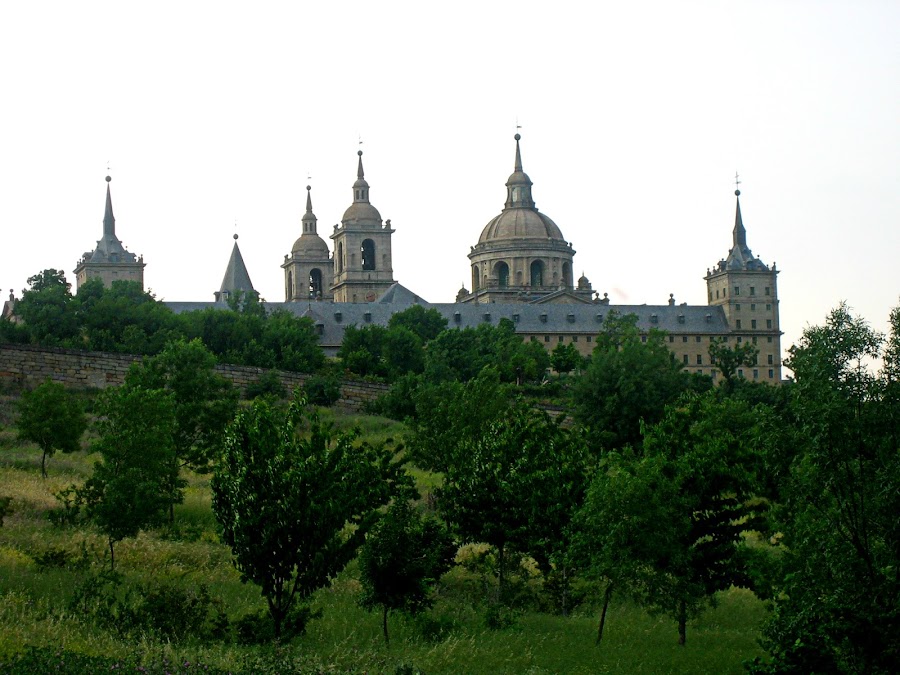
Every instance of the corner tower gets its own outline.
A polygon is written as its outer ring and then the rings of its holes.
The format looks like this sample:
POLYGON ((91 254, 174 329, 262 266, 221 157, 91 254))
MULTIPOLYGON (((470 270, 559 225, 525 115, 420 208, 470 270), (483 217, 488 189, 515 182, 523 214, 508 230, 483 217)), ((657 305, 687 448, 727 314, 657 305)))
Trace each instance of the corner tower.
POLYGON ((214 292, 215 302, 220 303, 227 303, 232 296, 242 295, 247 296, 256 294, 237 242, 239 235, 233 234, 234 244, 219 291, 214 292))
POLYGON ((559 227, 547 216, 539 212, 532 197, 532 182, 523 169, 519 142, 521 137, 517 132, 514 171, 506 182, 507 196, 503 211, 485 226, 477 243, 468 255, 470 260, 472 291, 467 296, 460 293, 459 302, 532 302, 560 291, 567 291, 566 296, 570 301, 591 301, 592 292, 588 283, 580 284, 578 289, 573 287, 573 261, 575 252, 571 244, 565 240, 559 227))
POLYGON ((317 219, 312 210, 311 195, 311 187, 307 185, 306 211, 301 221, 302 227, 301 236, 294 242, 290 256, 286 254, 282 267, 285 271, 285 298, 287 302, 315 300, 329 300, 333 297, 331 289, 333 282, 334 264, 326 243, 317 233, 317 219))
POLYGON ((389 219, 383 223, 379 211, 369 202, 369 185, 365 179, 362 161, 362 150, 358 154, 358 177, 353 186, 353 202, 343 215, 341 225, 336 225, 330 237, 334 242, 332 295, 335 302, 373 302, 393 284, 391 241, 392 230, 389 219))
POLYGON ((103 221, 103 234, 95 249, 84 253, 74 271, 77 289, 89 279, 100 278, 105 287, 109 287, 113 281, 122 280, 138 282, 143 290, 143 272, 145 265, 142 258, 126 250, 116 235, 110 188, 111 177, 106 175, 107 188, 105 210, 103 221))
POLYGON ((777 270, 774 262, 770 268, 754 255, 747 244, 746 232, 742 219, 740 200, 740 190, 735 190, 736 208, 732 246, 727 257, 719 261, 706 275, 709 305, 722 307, 736 342, 751 341, 759 350, 756 364, 743 374, 746 378, 778 383, 781 379, 781 360, 779 310, 779 303, 777 291, 777 270))

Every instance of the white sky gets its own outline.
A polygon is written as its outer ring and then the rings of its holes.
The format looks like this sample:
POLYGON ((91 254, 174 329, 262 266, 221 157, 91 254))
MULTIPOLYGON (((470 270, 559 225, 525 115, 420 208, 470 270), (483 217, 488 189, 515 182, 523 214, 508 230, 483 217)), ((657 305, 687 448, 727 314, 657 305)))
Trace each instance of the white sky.
POLYGON ((506 179, 513 169, 515 121, 521 124, 523 161, 539 208, 553 219, 576 249, 575 268, 616 303, 664 304, 671 292, 679 303, 706 304, 704 274, 730 247, 734 213, 734 173, 740 171, 744 222, 752 252, 778 267, 785 349, 843 299, 882 331, 900 291, 900 1, 655 2, 342 2, 4 2, 0 12, 0 286, 20 294, 29 276, 49 267, 64 269, 71 282, 77 260, 101 236, 107 161, 110 165, 117 234, 131 251, 145 255, 145 285, 163 300, 211 300, 222 280, 237 222, 241 249, 255 287, 267 300, 284 300, 283 258, 299 235, 309 173, 319 232, 326 240, 351 200, 360 135, 371 201, 393 225, 394 277, 430 302, 450 302, 470 276, 467 254, 487 222, 503 208, 506 179))

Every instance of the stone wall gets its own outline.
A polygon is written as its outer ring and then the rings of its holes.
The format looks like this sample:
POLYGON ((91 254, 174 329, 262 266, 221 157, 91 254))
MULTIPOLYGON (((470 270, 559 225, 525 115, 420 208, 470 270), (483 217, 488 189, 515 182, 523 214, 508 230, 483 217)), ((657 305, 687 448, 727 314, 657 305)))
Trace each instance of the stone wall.
MULTIPOLYGON (((141 356, 104 352, 93 352, 56 348, 6 344, 0 346, 0 388, 32 388, 49 379, 74 388, 101 388, 120 385, 132 363, 141 359, 141 356)), ((355 412, 387 391, 388 385, 344 379, 341 386, 341 397, 335 405, 344 410, 355 412)), ((216 365, 217 372, 232 382, 242 392, 268 370, 260 368, 230 365, 216 365)), ((276 371, 284 387, 290 391, 306 382, 307 375, 283 371, 276 371)))

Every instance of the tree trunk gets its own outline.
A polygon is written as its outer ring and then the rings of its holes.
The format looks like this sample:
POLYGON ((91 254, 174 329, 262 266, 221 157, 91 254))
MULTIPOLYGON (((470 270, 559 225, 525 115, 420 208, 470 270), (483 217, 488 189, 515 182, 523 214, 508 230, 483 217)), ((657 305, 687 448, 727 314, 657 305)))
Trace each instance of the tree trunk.
POLYGON ((115 562, 114 555, 114 542, 111 536, 108 540, 109 544, 110 554, 110 562, 111 564, 110 571, 114 571, 115 562))
POLYGON ((41 468, 42 478, 46 478, 47 476, 45 465, 47 455, 47 451, 43 451, 42 457, 41 468))
POLYGON ((679 604, 678 613, 678 623, 679 639, 678 644, 682 646, 686 645, 686 622, 687 618, 686 611, 686 603, 683 599, 679 604))
POLYGON ((383 633, 386 645, 389 645, 388 622, 388 617, 389 609, 387 605, 383 605, 383 612, 382 623, 383 633))
POLYGON ((505 577, 504 572, 505 562, 504 558, 505 548, 505 542, 498 545, 498 602, 503 602, 504 596, 505 577))
POLYGON ((604 596, 604 602, 599 622, 596 643, 598 646, 601 642, 608 608, 613 592, 613 585, 611 581, 607 585, 604 596))

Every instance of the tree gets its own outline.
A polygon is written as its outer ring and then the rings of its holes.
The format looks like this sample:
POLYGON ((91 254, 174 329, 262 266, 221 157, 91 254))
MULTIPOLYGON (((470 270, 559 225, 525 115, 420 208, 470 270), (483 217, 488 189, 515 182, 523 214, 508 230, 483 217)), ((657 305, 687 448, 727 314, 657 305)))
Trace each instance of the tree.
POLYGON ((313 592, 324 585, 352 559, 375 518, 375 510, 395 496, 409 497, 412 482, 388 449, 365 444, 354 448, 354 435, 337 435, 310 413, 303 435, 297 434, 305 402, 295 397, 286 412, 275 408, 266 399, 256 399, 249 408, 239 412, 226 432, 221 461, 216 469, 212 483, 214 512, 223 529, 223 540, 232 548, 233 562, 244 582, 250 581, 260 586, 266 600, 277 639, 297 600, 307 601, 313 592))
POLYGON ((97 427, 99 437, 94 447, 103 460, 96 463, 92 475, 78 491, 87 508, 88 514, 108 540, 111 570, 115 565, 114 544, 124 538, 137 536, 140 530, 161 522, 170 500, 169 487, 176 481, 177 469, 174 459, 173 431, 176 423, 173 396, 170 392, 133 387, 120 387, 105 390, 98 399, 96 408, 99 416, 97 427))
POLYGON ((363 587, 361 605, 368 610, 382 609, 382 626, 385 642, 389 643, 388 616, 390 611, 402 611, 413 615, 431 606, 431 588, 450 567, 457 549, 452 537, 440 523, 430 518, 423 518, 405 499, 394 502, 368 535, 359 555, 360 580, 363 587))
POLYGON ((650 425, 660 420, 666 405, 674 400, 689 387, 690 381, 663 342, 664 334, 652 329, 646 336, 642 336, 636 325, 637 317, 609 312, 586 370, 575 381, 573 388, 573 411, 575 419, 587 430, 591 444, 595 450, 612 450, 628 445, 639 450, 642 443, 641 424, 650 425))
MULTIPOLYGON (((159 354, 132 365, 124 381, 126 387, 164 390, 171 393, 174 406, 175 425, 173 439, 174 459, 176 463, 175 476, 185 467, 202 472, 209 471, 211 462, 220 447, 225 428, 234 415, 238 394, 230 382, 215 372, 215 356, 197 339, 187 342, 180 340, 171 343, 159 354)), ((174 520, 174 504, 182 500, 181 488, 177 482, 169 487, 170 501, 170 521, 174 520)))
POLYGON ((30 288, 24 290, 16 306, 16 313, 23 321, 31 343, 52 346, 67 346, 77 339, 79 329, 70 285, 66 280, 64 272, 54 269, 47 269, 27 279, 30 288))
POLYGON ((413 305, 407 309, 392 315, 388 323, 388 328, 405 327, 417 335, 423 344, 427 343, 447 328, 448 322, 435 308, 426 309, 420 305, 413 305))
POLYGON ((30 392, 24 392, 19 402, 19 417, 17 422, 18 438, 36 443, 42 449, 41 470, 42 477, 46 478, 46 459, 53 456, 57 450, 69 453, 80 449, 80 440, 87 426, 87 422, 82 405, 78 399, 67 391, 61 383, 55 383, 49 379, 30 392))
POLYGON ((749 367, 755 364, 759 351, 757 347, 750 342, 736 343, 734 347, 729 347, 727 342, 723 339, 710 338, 709 354, 712 361, 716 366, 723 378, 722 386, 727 394, 734 392, 737 376, 737 372, 740 367, 749 367))
POLYGON ((511 550, 532 555, 547 572, 555 554, 564 548, 563 539, 568 521, 580 501, 585 488, 585 451, 579 439, 542 411, 534 410, 519 400, 508 407, 495 419, 479 429, 471 428, 450 448, 445 470, 444 486, 437 491, 437 501, 441 512, 465 541, 488 543, 498 551, 498 596, 504 598, 506 551, 511 550))
MULTIPOLYGON (((605 471, 598 472, 578 521, 580 557, 594 574, 607 580, 608 594, 614 585, 623 589, 644 605, 672 616, 678 622, 679 644, 685 644, 687 618, 700 612, 717 592, 733 586, 752 587, 749 555, 743 532, 762 529, 765 503, 757 498, 758 475, 763 471, 764 410, 752 409, 741 401, 723 400, 712 392, 703 395, 689 394, 667 408, 664 419, 646 430, 642 457, 627 452, 610 456, 605 471)), ((606 609, 605 604, 598 633, 599 643, 606 609)))
POLYGON ((796 376, 789 403, 795 431, 776 513, 784 547, 782 573, 775 581, 774 612, 763 636, 773 661, 757 668, 769 672, 896 672, 900 657, 900 525, 896 516, 900 509, 900 445, 898 441, 898 356, 900 352, 900 308, 890 312, 891 334, 886 340, 843 304, 831 312, 823 325, 806 329, 798 344, 792 347, 787 364, 796 376), (883 356, 881 372, 874 373, 870 364, 883 356))
POLYGON ((550 362, 553 368, 557 373, 566 374, 576 369, 581 362, 582 358, 576 347, 572 344, 559 343, 553 350, 550 357, 550 362))

